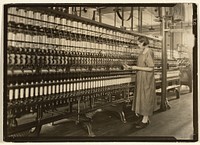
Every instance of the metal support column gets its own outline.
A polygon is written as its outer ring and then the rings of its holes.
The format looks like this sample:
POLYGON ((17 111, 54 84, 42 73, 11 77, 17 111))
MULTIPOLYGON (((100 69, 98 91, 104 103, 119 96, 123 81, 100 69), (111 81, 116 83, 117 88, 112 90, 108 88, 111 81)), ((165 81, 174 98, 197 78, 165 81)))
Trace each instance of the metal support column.
POLYGON ((116 28, 116 14, 117 8, 115 6, 114 13, 114 25, 116 28))
MULTIPOLYGON (((174 52, 173 54, 174 48, 174 34, 172 31, 170 34, 170 45, 171 55, 172 59, 174 56, 174 52)), ((175 29, 174 28, 173 16, 171 19, 171 29, 175 29)), ((170 8, 170 15, 172 15, 172 8, 170 8)))
POLYGON ((141 7, 138 7, 138 32, 141 33, 142 33, 142 12, 141 7))
POLYGON ((102 22, 101 9, 98 9, 99 15, 99 22, 101 23, 102 22))
POLYGON ((79 16, 80 17, 81 17, 82 11, 82 7, 80 7, 79 16))
POLYGON ((166 29, 165 14, 165 7, 160 8, 163 10, 161 10, 162 24, 162 38, 163 36, 162 45, 162 90, 161 103, 160 110, 163 111, 167 110, 167 105, 168 105, 166 100, 167 98, 167 88, 166 90, 167 86, 167 57, 166 42, 166 31, 165 27, 166 29))
MULTIPOLYGON (((183 32, 179 32, 181 33, 181 50, 182 52, 183 39, 183 32)), ((180 25, 181 28, 179 29, 183 30, 183 22, 181 20, 180 25)))
POLYGON ((131 7, 131 15, 132 13, 131 22, 131 31, 133 31, 133 7, 131 7))
POLYGON ((124 8, 122 6, 122 27, 124 27, 124 8))

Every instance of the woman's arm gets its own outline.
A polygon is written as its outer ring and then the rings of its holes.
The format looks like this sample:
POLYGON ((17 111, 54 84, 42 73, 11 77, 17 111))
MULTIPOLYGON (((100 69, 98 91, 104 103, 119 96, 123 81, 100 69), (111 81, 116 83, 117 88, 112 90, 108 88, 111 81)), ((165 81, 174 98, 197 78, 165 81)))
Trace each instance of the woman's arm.
POLYGON ((130 66, 129 65, 130 69, 141 71, 148 71, 149 72, 154 71, 154 67, 144 67, 134 66, 130 66))
POLYGON ((129 69, 139 71, 148 71, 149 72, 154 71, 154 67, 144 67, 134 66, 130 66, 126 64, 124 65, 123 65, 125 69, 129 69))

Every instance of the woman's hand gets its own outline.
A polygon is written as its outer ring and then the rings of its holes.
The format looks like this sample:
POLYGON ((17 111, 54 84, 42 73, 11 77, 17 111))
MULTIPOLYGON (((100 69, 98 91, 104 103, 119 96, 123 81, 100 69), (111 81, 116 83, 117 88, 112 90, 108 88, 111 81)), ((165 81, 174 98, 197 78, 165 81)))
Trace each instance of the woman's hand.
POLYGON ((133 70, 137 70, 138 68, 138 66, 131 66, 132 71, 133 70))
POLYGON ((130 66, 126 64, 123 64, 123 68, 127 70, 128 69, 134 70, 138 70, 138 66, 130 66))
POLYGON ((123 68, 125 69, 129 69, 131 67, 126 64, 123 64, 123 68))
POLYGON ((125 69, 137 70, 139 68, 136 66, 130 66, 126 64, 124 64, 123 67, 125 69))

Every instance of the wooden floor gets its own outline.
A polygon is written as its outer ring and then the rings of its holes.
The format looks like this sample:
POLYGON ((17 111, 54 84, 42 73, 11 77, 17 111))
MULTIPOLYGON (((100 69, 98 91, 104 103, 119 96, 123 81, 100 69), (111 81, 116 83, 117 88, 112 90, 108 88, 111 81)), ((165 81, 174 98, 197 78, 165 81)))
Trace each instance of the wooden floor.
POLYGON ((80 125, 76 125, 75 123, 70 121, 66 119, 60 120, 62 121, 57 122, 53 125, 48 124, 43 126, 40 134, 40 138, 46 141, 85 141, 141 141, 148 140, 157 141, 155 140, 162 141, 167 141, 168 139, 172 142, 174 137, 178 140, 192 141, 194 136, 193 137, 194 132, 193 127, 193 94, 186 91, 188 90, 183 90, 180 99, 177 99, 173 96, 169 97, 171 109, 163 112, 155 112, 153 116, 151 116, 151 122, 149 126, 143 129, 135 129, 133 122, 135 118, 134 113, 130 109, 130 107, 124 110, 126 117, 128 123, 124 123, 120 120, 119 115, 108 112, 100 112, 95 115, 92 122, 93 130, 95 134, 95 137, 88 137, 88 134, 86 128, 80 125))

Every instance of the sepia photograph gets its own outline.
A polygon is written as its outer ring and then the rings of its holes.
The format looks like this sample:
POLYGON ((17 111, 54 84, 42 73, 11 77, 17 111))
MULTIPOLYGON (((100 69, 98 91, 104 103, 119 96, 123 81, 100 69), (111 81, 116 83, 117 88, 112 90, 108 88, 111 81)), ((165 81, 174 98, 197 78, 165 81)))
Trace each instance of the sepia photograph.
POLYGON ((197 73, 198 63, 197 58, 198 54, 197 35, 197 4, 193 3, 33 3, 8 3, 3 5, 3 62, 3 141, 8 143, 13 142, 178 142, 198 142, 198 86, 197 73))

